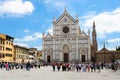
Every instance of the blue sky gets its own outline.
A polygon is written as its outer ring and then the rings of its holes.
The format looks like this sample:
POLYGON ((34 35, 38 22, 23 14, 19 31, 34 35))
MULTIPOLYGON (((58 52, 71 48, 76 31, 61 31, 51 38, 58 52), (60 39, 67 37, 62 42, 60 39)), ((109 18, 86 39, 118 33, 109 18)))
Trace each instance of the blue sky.
POLYGON ((77 14, 79 18, 80 26, 81 30, 86 32, 86 34, 89 28, 91 32, 92 30, 92 26, 93 20, 94 20, 96 24, 97 36, 98 43, 98 47, 100 50, 103 46, 104 40, 106 43, 106 48, 113 50, 117 47, 115 46, 120 46, 120 21, 120 0, 0 0, 0 33, 3 33, 11 36, 15 38, 15 44, 28 47, 35 47, 39 49, 40 51, 42 48, 42 33, 48 33, 48 32, 52 34, 52 21, 54 16, 57 18, 63 13, 65 6, 67 10, 75 19, 75 17, 77 14))

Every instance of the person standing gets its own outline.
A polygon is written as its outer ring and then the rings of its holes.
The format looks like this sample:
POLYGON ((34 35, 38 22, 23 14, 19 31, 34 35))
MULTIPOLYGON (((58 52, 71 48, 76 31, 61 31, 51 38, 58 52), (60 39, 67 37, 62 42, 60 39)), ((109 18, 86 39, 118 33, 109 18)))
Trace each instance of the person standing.
POLYGON ((104 63, 101 63, 101 69, 103 69, 104 65, 104 63))
POLYGON ((0 67, 2 70, 2 63, 0 63, 0 67))
POLYGON ((5 65, 7 71, 8 69, 9 71, 9 66, 7 62, 5 65))
POLYGON ((30 65, 31 67, 29 60, 26 65, 26 70, 30 71, 30 65))
POLYGON ((57 68, 59 72, 60 70, 60 63, 57 63, 57 68))
POLYGON ((79 71, 79 67, 78 63, 76 63, 76 67, 77 73, 79 71))
POLYGON ((63 62, 62 65, 62 71, 64 71, 65 64, 63 62))
POLYGON ((53 73, 55 70, 55 65, 56 65, 54 61, 52 64, 53 69, 53 73))
POLYGON ((97 64, 98 73, 102 72, 100 70, 100 63, 97 64))
POLYGON ((38 67, 40 70, 40 64, 39 62, 38 67))

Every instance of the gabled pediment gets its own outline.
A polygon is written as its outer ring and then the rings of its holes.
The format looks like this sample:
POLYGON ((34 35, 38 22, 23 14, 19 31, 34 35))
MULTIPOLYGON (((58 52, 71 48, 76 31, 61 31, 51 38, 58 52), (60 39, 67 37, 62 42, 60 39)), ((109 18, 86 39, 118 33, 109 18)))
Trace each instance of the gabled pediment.
POLYGON ((104 48, 103 48, 99 51, 110 51, 108 49, 104 48))
POLYGON ((58 25, 61 24, 65 25, 63 24, 75 24, 75 19, 66 11, 64 11, 62 15, 56 20, 56 24, 58 25))
POLYGON ((47 38, 51 39, 52 37, 53 36, 49 33, 44 37, 47 38))
POLYGON ((82 37, 88 37, 86 33, 83 31, 80 33, 81 38, 82 37))

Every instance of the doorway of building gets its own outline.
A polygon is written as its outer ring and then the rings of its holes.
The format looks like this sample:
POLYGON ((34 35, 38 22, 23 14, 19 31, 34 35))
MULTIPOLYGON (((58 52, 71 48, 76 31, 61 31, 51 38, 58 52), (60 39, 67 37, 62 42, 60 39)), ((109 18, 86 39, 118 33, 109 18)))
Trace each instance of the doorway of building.
POLYGON ((85 55, 82 55, 82 62, 85 62, 85 55))
POLYGON ((64 62, 68 62, 69 61, 68 58, 68 53, 64 53, 64 62))
POLYGON ((51 62, 51 58, 49 54, 47 57, 47 62, 50 63, 51 62))

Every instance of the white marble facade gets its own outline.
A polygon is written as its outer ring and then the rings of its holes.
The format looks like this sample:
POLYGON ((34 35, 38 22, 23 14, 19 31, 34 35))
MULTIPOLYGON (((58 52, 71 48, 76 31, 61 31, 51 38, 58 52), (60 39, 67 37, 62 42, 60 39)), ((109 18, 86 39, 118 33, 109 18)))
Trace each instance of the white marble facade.
POLYGON ((42 56, 43 60, 47 61, 48 62, 54 61, 63 62, 73 62, 78 61, 83 62, 90 61, 91 59, 91 50, 90 33, 88 29, 88 34, 87 34, 83 31, 81 31, 79 24, 79 22, 78 17, 74 18, 65 10, 67 9, 65 9, 61 16, 57 19, 54 18, 53 23, 53 34, 48 33, 48 34, 45 35, 43 32, 42 43, 42 56))

